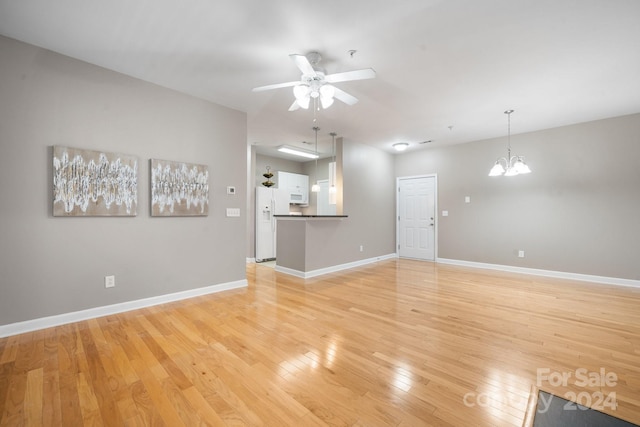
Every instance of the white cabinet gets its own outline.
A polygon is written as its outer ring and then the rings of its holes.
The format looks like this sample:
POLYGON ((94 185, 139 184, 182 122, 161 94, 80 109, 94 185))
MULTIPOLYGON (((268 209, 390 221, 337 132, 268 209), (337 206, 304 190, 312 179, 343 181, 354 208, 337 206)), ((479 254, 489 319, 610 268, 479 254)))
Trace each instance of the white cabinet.
POLYGON ((294 204, 308 204, 309 190, 309 177, 306 175, 279 171, 278 174, 278 183, 277 181, 278 188, 285 189, 289 195, 289 203, 294 204))

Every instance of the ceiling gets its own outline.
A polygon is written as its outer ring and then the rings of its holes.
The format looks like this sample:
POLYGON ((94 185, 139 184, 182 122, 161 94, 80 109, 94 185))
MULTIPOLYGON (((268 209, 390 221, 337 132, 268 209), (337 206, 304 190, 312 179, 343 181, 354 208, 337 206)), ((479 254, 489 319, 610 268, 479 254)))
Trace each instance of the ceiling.
POLYGON ((505 109, 515 109, 510 122, 513 134, 640 112, 640 0, 315 0, 191 0, 183 3, 172 0, 0 0, 0 34, 248 113, 248 142, 264 149, 282 144, 305 146, 301 141, 313 141, 314 118, 319 128, 319 151, 331 152, 331 131, 346 139, 391 151, 393 142, 410 142, 409 151, 506 135, 505 109), (337 102, 327 110, 287 111, 294 98, 290 87, 254 94, 253 87, 299 79, 301 75, 288 54, 320 51, 327 74, 371 67, 377 71, 376 79, 338 83, 339 87, 360 99, 353 107, 337 102))

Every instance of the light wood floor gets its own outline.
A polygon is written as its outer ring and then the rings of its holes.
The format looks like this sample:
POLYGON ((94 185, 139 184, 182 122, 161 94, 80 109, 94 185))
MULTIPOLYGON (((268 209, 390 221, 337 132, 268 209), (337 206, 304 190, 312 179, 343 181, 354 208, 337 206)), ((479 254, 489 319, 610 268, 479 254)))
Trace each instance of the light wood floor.
POLYGON ((433 425, 472 426, 522 426, 531 392, 538 388, 561 395, 592 396, 615 394, 618 409, 604 412, 640 424, 640 290, 442 265, 408 260, 389 260, 373 265, 304 281, 259 265, 248 265, 249 288, 222 293, 0 339, 0 426, 32 425, 151 425, 388 426, 433 425), (614 385, 582 385, 581 376, 601 375, 601 369, 617 376, 614 385), (572 375, 565 387, 537 377, 538 369, 553 375, 572 375))

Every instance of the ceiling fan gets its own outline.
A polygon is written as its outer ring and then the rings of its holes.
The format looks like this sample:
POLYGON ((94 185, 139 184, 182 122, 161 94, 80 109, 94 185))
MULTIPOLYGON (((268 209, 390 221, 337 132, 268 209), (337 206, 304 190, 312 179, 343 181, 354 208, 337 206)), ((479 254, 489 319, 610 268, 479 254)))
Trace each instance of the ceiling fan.
POLYGON ((374 78, 376 75, 375 71, 371 68, 332 74, 325 74, 324 70, 318 66, 322 56, 317 52, 312 52, 306 55, 294 54, 289 55, 302 73, 301 80, 269 85, 254 88, 252 92, 257 92, 287 87, 293 87, 293 92, 296 99, 290 107, 288 111, 294 111, 300 108, 309 109, 310 99, 319 99, 323 109, 330 107, 336 98, 348 105, 356 104, 359 99, 331 84, 341 82, 374 78))

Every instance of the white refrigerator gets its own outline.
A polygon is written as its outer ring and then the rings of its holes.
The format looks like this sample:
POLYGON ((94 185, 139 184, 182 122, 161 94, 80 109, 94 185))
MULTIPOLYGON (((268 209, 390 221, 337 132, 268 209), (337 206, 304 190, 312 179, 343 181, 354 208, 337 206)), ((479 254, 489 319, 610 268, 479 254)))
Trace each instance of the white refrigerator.
POLYGON ((277 221, 274 215, 289 215, 289 196, 285 189, 261 187, 256 187, 256 205, 255 250, 255 257, 257 262, 269 260, 276 258, 276 232, 277 221))

